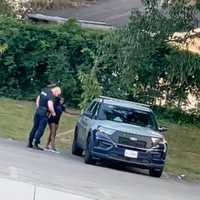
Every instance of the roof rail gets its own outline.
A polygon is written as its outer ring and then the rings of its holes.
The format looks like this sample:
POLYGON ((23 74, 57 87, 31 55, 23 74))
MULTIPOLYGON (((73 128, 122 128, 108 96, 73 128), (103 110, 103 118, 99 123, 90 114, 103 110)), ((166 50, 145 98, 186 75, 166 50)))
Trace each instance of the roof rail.
POLYGON ((120 99, 109 97, 105 96, 101 96, 98 98, 110 100, 121 102, 123 102, 121 101, 131 103, 136 105, 145 107, 150 108, 150 105, 145 104, 131 101, 120 99))

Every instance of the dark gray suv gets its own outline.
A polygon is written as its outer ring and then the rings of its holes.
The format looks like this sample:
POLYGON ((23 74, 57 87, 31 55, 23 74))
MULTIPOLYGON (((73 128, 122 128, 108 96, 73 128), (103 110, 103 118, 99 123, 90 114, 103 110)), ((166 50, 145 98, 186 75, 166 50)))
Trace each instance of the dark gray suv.
POLYGON ((149 171, 151 176, 160 177, 162 174, 165 162, 167 150, 167 143, 162 132, 167 130, 164 128, 159 128, 152 110, 146 105, 128 101, 105 97, 99 97, 91 102, 91 103, 82 114, 75 128, 74 139, 72 149, 72 154, 81 156, 84 150, 85 152, 85 162, 89 164, 94 164, 98 158, 98 160, 102 159, 105 160, 122 162, 128 165, 135 166, 141 168, 149 169, 149 171))

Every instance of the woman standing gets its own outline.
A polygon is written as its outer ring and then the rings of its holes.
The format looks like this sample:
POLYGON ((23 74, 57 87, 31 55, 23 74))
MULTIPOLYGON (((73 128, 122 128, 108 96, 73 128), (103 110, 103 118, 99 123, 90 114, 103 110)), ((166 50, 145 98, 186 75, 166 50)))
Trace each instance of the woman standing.
POLYGON ((79 113, 72 113, 68 111, 67 111, 66 107, 64 103, 64 98, 60 97, 56 97, 54 103, 54 108, 56 115, 57 116, 50 116, 48 120, 49 130, 50 130, 49 135, 47 140, 46 149, 49 150, 54 151, 52 152, 57 152, 55 145, 56 136, 59 125, 60 119, 63 112, 65 112, 69 114, 76 115, 79 113))
POLYGON ((51 145, 51 150, 57 152, 56 148, 55 147, 55 140, 57 131, 59 124, 60 118, 63 112, 64 110, 65 112, 64 98, 58 97, 56 97, 54 103, 54 108, 56 115, 57 116, 50 116, 48 120, 49 130, 50 130, 46 146, 46 149, 50 150, 49 146, 51 145))

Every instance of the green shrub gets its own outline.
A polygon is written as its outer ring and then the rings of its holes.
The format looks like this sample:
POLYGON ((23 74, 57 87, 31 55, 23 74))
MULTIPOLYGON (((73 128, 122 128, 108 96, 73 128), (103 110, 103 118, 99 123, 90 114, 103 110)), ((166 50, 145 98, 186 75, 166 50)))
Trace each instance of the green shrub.
POLYGON ((197 1, 197 8, 200 12, 200 1, 198 0, 197 1))
POLYGON ((83 92, 81 96, 81 101, 82 99, 80 106, 81 110, 84 110, 86 107, 93 99, 102 95, 102 89, 97 79, 96 74, 95 68, 93 68, 90 73, 91 74, 86 74, 82 72, 80 72, 79 77, 80 81, 82 85, 83 92))
MULTIPOLYGON (((96 44, 98 40, 100 40, 103 34, 92 31, 82 29, 73 19, 61 26, 46 26, 44 27, 23 22, 12 18, 0 17, 0 47, 2 53, 0 55, 0 79, 1 81, 0 94, 6 96, 21 99, 34 99, 40 89, 45 86, 48 80, 51 80, 59 84, 63 88, 63 92, 68 103, 72 105, 78 105, 80 102, 81 91, 80 90, 80 83, 78 79, 78 73, 80 69, 80 66, 87 66, 88 59, 86 54, 83 53, 83 49, 87 48, 91 51, 96 51, 96 44)), ((85 68, 85 70, 90 71, 90 66, 85 68)))
POLYGON ((183 111, 177 108, 172 108, 164 107, 154 106, 153 109, 157 115, 159 119, 167 119, 172 122, 175 123, 173 122, 180 124, 194 124, 200 126, 200 113, 186 112, 183 111))
POLYGON ((11 7, 6 0, 0 0, 0 15, 14 16, 14 15, 13 11, 11 7))
MULTIPOLYGON (((155 106, 156 98, 161 97, 168 91, 167 101, 167 105, 175 105, 175 102, 185 102, 189 90, 194 95, 198 96, 200 89, 200 81, 199 77, 200 73, 200 57, 187 52, 180 51, 165 44, 165 38, 160 37, 161 42, 141 32, 141 21, 131 20, 139 26, 137 30, 129 25, 129 30, 126 26, 123 32, 121 29, 110 32, 99 31, 95 30, 83 29, 72 19, 63 25, 36 25, 11 18, 0 16, 0 96, 5 96, 20 99, 24 99, 33 100, 43 86, 44 88, 49 80, 58 84, 62 87, 64 95, 69 105, 85 107, 88 101, 102 93, 105 95, 148 103, 155 106), (135 35, 138 40, 138 33, 142 34, 140 39, 137 44, 134 39, 129 39, 135 35), (147 52, 143 52, 144 46, 147 48, 152 47, 147 52), (164 85, 159 85, 162 78, 164 85), (142 41, 144 35, 146 40, 142 41), (130 37, 126 37, 127 32, 130 37), (132 33, 130 30, 137 31, 132 33), (140 47, 138 51, 138 43, 140 47)), ((187 114, 177 109, 156 108, 158 115, 180 123, 196 123, 200 121, 199 112, 187 114)))

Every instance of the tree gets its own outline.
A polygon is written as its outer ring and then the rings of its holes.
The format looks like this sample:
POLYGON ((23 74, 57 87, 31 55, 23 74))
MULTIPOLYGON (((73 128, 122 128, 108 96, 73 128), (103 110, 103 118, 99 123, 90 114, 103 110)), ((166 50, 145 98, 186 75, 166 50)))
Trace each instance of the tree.
POLYGON ((46 87, 46 81, 51 80, 57 82, 63 89, 67 103, 71 106, 76 106, 80 103, 81 91, 80 81, 78 78, 79 70, 81 70, 88 75, 94 64, 93 54, 94 54, 96 47, 96 43, 101 34, 96 31, 83 29, 73 20, 66 22, 66 24, 58 26, 38 26, 15 18, 0 16, 0 78, 1 82, 0 93, 2 95, 14 98, 34 99, 42 87, 46 87))
POLYGON ((79 74, 79 78, 80 80, 83 93, 82 92, 81 99, 82 99, 80 105, 81 110, 84 110, 89 103, 95 98, 100 96, 102 94, 102 90, 97 79, 95 69, 94 67, 89 74, 88 74, 81 72, 79 74))
POLYGON ((112 33, 100 44, 99 51, 98 68, 97 72, 100 83, 103 87, 106 94, 111 94, 111 96, 121 97, 146 103, 155 104, 157 98, 163 98, 166 93, 171 93, 176 90, 174 99, 180 99, 179 106, 187 96, 188 87, 199 88, 199 85, 195 85, 195 81, 188 81, 195 73, 199 72, 199 67, 195 64, 196 60, 190 53, 177 53, 172 45, 169 44, 170 41, 184 42, 186 38, 173 38, 174 32, 183 31, 187 32, 186 37, 189 35, 189 31, 193 29, 193 19, 195 11, 195 8, 186 4, 184 0, 178 2, 168 6, 165 10, 161 9, 158 4, 160 2, 156 0, 144 0, 145 11, 134 10, 130 18, 129 24, 118 29, 112 33), (180 55, 185 56, 182 61, 180 55), (180 76, 180 72, 185 75, 180 76), (182 81, 183 79, 187 79, 187 81, 182 81), (190 58, 188 61, 188 54, 190 58), (179 91, 180 85, 181 83, 181 88, 179 91), (161 84, 161 79, 163 83, 161 84))
POLYGON ((10 5, 7 0, 0 0, 0 15, 9 15, 9 16, 14 14, 12 9, 10 5))

